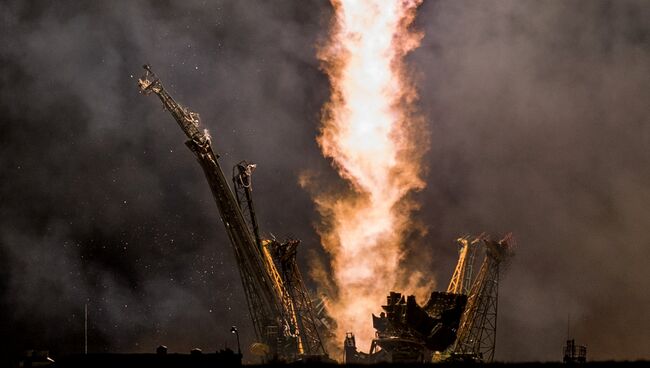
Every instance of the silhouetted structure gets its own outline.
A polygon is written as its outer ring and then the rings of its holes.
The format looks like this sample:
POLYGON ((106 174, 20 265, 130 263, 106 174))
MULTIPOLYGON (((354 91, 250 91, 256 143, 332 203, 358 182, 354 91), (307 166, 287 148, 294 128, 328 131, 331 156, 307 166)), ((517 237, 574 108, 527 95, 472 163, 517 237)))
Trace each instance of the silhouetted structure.
POLYGON ((376 331, 376 338, 372 341, 369 353, 358 352, 353 333, 347 333, 344 343, 344 358, 346 363, 371 363, 384 362, 407 363, 422 363, 434 360, 489 362, 493 360, 496 343, 496 329, 499 273, 501 263, 510 257, 513 244, 513 237, 509 234, 499 241, 490 240, 487 236, 481 235, 472 240, 467 236, 459 239, 459 259, 446 292, 433 292, 424 306, 418 305, 414 296, 407 296, 394 292, 390 293, 379 317, 373 315, 373 326, 376 331), (475 255, 479 245, 483 245, 485 255, 476 278, 472 279, 475 255))
POLYGON ((199 131, 200 119, 198 114, 180 105, 170 96, 149 66, 145 65, 145 74, 138 82, 140 90, 143 94, 155 93, 189 139, 186 144, 196 156, 211 189, 222 220, 234 251, 257 340, 255 351, 265 357, 267 361, 296 361, 305 357, 328 356, 318 330, 325 327, 319 323, 313 311, 311 301, 295 261, 295 251, 299 242, 293 239, 281 244, 274 239, 266 240, 261 239, 253 204, 251 174, 256 165, 242 162, 233 169, 234 194, 229 186, 218 162, 218 157, 212 149, 211 138, 207 130, 199 131))
POLYGON ((586 346, 582 345, 576 345, 574 339, 568 339, 565 346, 563 350, 563 362, 568 364, 579 363, 586 363, 586 359, 587 351, 586 346))
MULTIPOLYGON (((138 83, 141 92, 145 94, 155 93, 189 139, 186 144, 195 155, 204 172, 235 254, 257 340, 252 346, 251 352, 265 357, 266 362, 287 362, 327 357, 322 337, 329 334, 327 320, 319 315, 306 288, 296 261, 296 252, 300 241, 292 239, 282 242, 273 239, 263 239, 260 233, 252 195, 252 173, 257 165, 242 161, 233 168, 234 193, 230 188, 218 162, 218 156, 213 151, 210 136, 206 130, 199 131, 200 120, 199 115, 178 104, 167 92, 149 66, 144 65, 145 73, 138 83)), ((368 353, 358 352, 353 334, 347 334, 344 344, 345 362, 430 362, 434 354, 450 359, 492 362, 495 353, 499 271, 500 264, 509 257, 512 239, 509 234, 500 241, 493 241, 483 235, 471 240, 468 236, 460 238, 459 260, 446 292, 433 292, 424 306, 418 305, 414 297, 391 292, 380 316, 373 316, 373 325, 377 332, 368 353), (475 280, 473 274, 476 251, 482 243, 485 256, 475 280)))

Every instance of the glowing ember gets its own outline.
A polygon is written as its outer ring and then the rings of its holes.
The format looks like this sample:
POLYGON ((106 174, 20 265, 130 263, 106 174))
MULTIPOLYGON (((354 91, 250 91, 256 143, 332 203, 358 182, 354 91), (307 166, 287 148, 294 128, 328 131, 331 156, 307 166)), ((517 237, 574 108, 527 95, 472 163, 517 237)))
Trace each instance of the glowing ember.
POLYGON ((337 343, 342 342, 346 331, 354 331, 359 346, 366 349, 373 335, 371 313, 377 313, 389 289, 409 287, 407 277, 400 276, 398 268, 403 252, 403 235, 414 206, 407 199, 408 193, 425 187, 420 175, 419 160, 425 148, 417 143, 416 128, 421 128, 421 119, 412 114, 412 105, 416 97, 415 90, 404 74, 402 58, 418 45, 422 35, 408 31, 421 0, 384 1, 331 0, 335 10, 329 42, 320 50, 319 56, 329 77, 331 85, 331 99, 324 108, 321 131, 318 141, 325 156, 331 158, 340 175, 350 183, 353 189, 350 194, 320 195, 315 200, 330 227, 321 232, 323 244, 332 257, 333 280, 338 292, 329 302, 329 310, 338 323, 337 343))

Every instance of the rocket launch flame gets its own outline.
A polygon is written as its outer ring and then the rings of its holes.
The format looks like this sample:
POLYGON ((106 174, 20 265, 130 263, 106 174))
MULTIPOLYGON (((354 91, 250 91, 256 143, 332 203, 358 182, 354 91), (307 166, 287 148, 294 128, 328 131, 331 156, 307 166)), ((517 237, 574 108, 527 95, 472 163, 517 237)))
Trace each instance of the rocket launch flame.
POLYGON ((337 322, 336 340, 342 342, 346 331, 353 331, 360 347, 368 346, 374 334, 371 321, 371 313, 376 312, 391 287, 408 287, 408 281, 399 276, 399 266, 404 250, 403 237, 415 204, 408 201, 408 194, 425 186, 420 174, 420 159, 426 148, 421 143, 422 119, 412 112, 417 95, 405 72, 403 57, 419 45, 422 35, 409 29, 421 0, 369 1, 331 0, 335 11, 328 42, 319 50, 319 58, 329 78, 331 86, 331 98, 324 107, 318 142, 324 155, 331 159, 340 176, 350 184, 352 190, 347 194, 316 196, 315 202, 329 225, 327 229, 321 231, 322 244, 331 256, 331 266, 337 293, 330 300, 328 310, 337 322))

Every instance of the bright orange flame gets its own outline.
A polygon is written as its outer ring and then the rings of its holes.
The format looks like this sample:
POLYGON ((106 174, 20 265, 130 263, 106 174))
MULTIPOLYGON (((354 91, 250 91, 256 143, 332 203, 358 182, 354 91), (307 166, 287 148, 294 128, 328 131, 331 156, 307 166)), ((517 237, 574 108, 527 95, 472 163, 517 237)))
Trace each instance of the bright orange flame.
POLYGON ((352 185, 352 195, 317 196, 315 200, 330 226, 321 233, 323 245, 332 257, 333 280, 338 291, 331 299, 328 308, 337 322, 336 340, 341 343, 346 331, 354 331, 359 348, 366 348, 373 336, 371 313, 377 313, 391 288, 408 286, 409 281, 399 273, 399 266, 403 253, 403 238, 414 204, 408 201, 407 194, 425 187, 420 175, 420 157, 427 148, 420 145, 422 133, 414 130, 422 127, 421 118, 413 114, 412 106, 416 98, 416 91, 406 76, 403 66, 403 57, 420 44, 421 35, 408 30, 421 0, 363 0, 332 0, 335 15, 328 43, 320 50, 319 56, 331 82, 331 98, 324 108, 321 131, 318 141, 325 156, 331 158, 340 175, 352 185))

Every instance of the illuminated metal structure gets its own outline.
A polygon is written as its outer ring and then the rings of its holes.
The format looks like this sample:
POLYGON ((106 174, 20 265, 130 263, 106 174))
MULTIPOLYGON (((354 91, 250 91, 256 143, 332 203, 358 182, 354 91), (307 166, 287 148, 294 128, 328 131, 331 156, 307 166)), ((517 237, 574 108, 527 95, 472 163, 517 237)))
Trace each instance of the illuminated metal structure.
POLYGON ((290 239, 282 243, 274 239, 262 239, 259 233, 259 228, 255 212, 252 193, 252 173, 257 165, 242 161, 233 168, 233 181, 235 188, 235 194, 240 207, 257 243, 260 250, 265 253, 269 251, 275 267, 279 272, 284 286, 292 302, 298 329, 301 335, 302 352, 305 356, 326 355, 320 332, 327 328, 320 321, 312 303, 311 298, 304 282, 296 261, 297 248, 301 241, 294 239, 290 239))
POLYGON ((259 342, 255 344, 257 351, 265 355, 268 360, 296 361, 308 356, 327 356, 314 320, 311 302, 295 262, 295 248, 298 242, 291 240, 282 244, 274 240, 261 240, 253 204, 251 174, 255 166, 244 162, 236 165, 233 174, 236 192, 232 192, 218 162, 218 156, 213 152, 210 135, 206 130, 200 131, 200 119, 198 114, 180 105, 170 96, 149 66, 144 65, 146 72, 138 82, 140 91, 146 95, 155 93, 189 139, 186 144, 195 155, 205 174, 235 254, 256 336, 259 342))
POLYGON ((456 240, 459 244, 459 258, 449 285, 447 291, 448 293, 461 294, 467 295, 470 290, 472 279, 473 267, 478 243, 483 235, 482 235, 471 241, 469 236, 464 236, 456 240))
POLYGON ((417 363, 452 360, 490 362, 494 356, 496 337, 498 286, 500 265, 510 257, 513 243, 512 235, 508 234, 501 241, 493 241, 483 234, 472 239, 468 236, 459 238, 459 258, 446 292, 433 291, 425 305, 419 305, 413 296, 408 296, 393 292, 388 295, 386 305, 382 306, 383 311, 379 317, 373 315, 373 326, 376 331, 376 338, 372 341, 369 353, 358 352, 353 333, 347 333, 344 343, 345 363, 373 363, 384 362, 417 363), (485 250, 485 255, 478 273, 474 279, 472 275, 477 251, 481 248, 485 250))
POLYGON ((514 242, 511 234, 507 234, 501 241, 493 241, 486 237, 478 238, 485 246, 485 256, 475 280, 472 285, 465 310, 462 317, 453 349, 452 357, 456 357, 486 362, 491 362, 494 357, 496 342, 499 271, 500 265, 510 257, 514 242))

